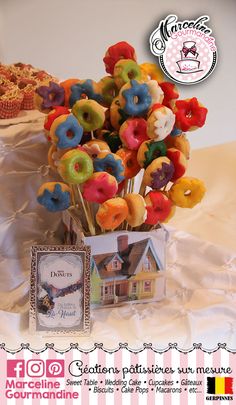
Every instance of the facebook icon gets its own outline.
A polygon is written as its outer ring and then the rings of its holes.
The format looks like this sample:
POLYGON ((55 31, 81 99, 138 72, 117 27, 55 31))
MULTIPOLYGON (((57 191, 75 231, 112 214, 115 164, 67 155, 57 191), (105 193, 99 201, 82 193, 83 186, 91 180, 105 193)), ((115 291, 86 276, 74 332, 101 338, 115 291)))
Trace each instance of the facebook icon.
POLYGON ((24 377, 25 375, 24 364, 24 360, 7 360, 7 377, 20 378, 24 377))

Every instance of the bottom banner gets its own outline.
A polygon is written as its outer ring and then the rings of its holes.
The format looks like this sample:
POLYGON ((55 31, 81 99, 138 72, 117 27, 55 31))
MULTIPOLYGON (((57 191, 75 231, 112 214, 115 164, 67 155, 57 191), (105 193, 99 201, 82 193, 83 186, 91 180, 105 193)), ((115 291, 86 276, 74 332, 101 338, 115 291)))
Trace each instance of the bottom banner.
POLYGON ((171 405, 185 404, 197 405, 222 403, 227 404, 236 404, 236 357, 234 352, 219 344, 214 351, 205 351, 199 343, 186 352, 181 350, 174 344, 169 344, 168 348, 158 351, 151 344, 144 345, 142 349, 135 351, 129 349, 127 344, 121 344, 116 350, 110 351, 104 349, 102 344, 97 344, 89 351, 83 351, 75 344, 63 352, 56 349, 53 344, 49 344, 41 351, 34 351, 26 344, 22 344, 18 351, 9 351, 3 343, 0 347, 1 397, 1 404, 35 404, 96 405, 142 405, 146 404, 171 405))

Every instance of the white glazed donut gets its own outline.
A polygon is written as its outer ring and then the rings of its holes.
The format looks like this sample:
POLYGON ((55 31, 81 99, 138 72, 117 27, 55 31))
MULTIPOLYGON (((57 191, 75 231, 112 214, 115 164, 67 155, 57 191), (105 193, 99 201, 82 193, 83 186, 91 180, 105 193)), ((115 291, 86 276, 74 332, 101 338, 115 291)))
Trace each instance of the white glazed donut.
POLYGON ((156 80, 150 80, 145 84, 147 85, 149 90, 149 94, 150 94, 152 99, 151 106, 157 103, 159 103, 161 104, 164 98, 164 93, 160 86, 158 84, 156 80))
POLYGON ((166 138, 171 132, 173 128, 175 121, 175 115, 172 111, 172 110, 167 107, 163 106, 159 104, 156 109, 154 104, 154 108, 155 108, 150 115, 147 121, 147 134, 149 138, 154 139, 160 141, 166 138))

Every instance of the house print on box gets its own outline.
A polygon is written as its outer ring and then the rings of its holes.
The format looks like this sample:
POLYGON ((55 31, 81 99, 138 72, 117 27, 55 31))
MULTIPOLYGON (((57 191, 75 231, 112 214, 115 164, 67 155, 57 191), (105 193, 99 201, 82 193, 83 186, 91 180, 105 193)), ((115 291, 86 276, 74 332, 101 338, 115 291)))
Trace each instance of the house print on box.
POLYGON ((117 252, 101 254, 92 256, 91 279, 92 288, 91 295, 92 303, 96 304, 109 305, 130 300, 135 300, 150 299, 154 297, 155 293, 155 284, 158 273, 162 268, 160 261, 155 251, 151 238, 148 238, 128 245, 128 234, 117 236, 117 252))

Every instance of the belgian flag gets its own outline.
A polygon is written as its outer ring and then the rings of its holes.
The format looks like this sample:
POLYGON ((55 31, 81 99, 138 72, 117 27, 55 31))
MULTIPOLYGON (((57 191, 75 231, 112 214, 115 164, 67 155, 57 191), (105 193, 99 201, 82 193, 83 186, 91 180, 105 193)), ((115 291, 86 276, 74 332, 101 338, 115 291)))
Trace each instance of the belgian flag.
POLYGON ((207 377, 207 390, 208 394, 214 394, 218 395, 233 394, 233 378, 229 377, 207 377))

